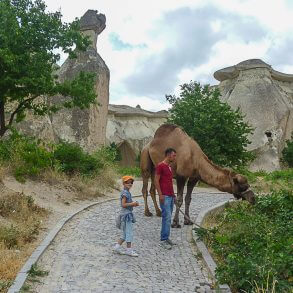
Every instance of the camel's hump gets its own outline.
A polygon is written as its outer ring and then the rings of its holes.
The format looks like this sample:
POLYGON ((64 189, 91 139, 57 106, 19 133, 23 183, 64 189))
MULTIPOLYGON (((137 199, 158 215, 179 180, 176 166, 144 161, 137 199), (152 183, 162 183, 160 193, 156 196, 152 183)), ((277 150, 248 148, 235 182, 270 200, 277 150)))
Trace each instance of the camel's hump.
POLYGON ((165 136, 169 134, 175 130, 177 128, 181 129, 178 125, 172 124, 164 124, 160 126, 156 131, 154 135, 154 138, 159 137, 165 136))

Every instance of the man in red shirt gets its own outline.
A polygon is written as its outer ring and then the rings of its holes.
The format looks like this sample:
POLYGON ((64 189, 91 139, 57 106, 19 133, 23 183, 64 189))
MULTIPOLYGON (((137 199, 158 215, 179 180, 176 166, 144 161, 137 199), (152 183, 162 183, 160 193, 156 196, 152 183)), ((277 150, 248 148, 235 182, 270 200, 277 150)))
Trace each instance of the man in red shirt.
POLYGON ((160 244, 163 248, 167 249, 171 249, 174 244, 169 238, 170 235, 171 219, 174 203, 176 198, 173 187, 173 183, 172 181, 173 177, 172 170, 170 164, 176 160, 176 152, 173 148, 169 148, 165 150, 165 157, 163 161, 159 163, 156 167, 155 180, 155 186, 158 192, 159 196, 160 205, 162 212, 161 242, 160 244))

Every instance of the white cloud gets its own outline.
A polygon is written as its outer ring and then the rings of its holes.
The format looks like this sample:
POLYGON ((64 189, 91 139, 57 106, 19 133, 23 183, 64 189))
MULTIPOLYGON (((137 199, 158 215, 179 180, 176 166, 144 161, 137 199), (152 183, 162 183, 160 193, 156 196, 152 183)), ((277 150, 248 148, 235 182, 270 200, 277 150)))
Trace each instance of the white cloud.
POLYGON ((291 50, 293 45, 291 36, 293 28, 293 8, 292 1, 280 0, 205 0, 150 0, 146 1, 128 0, 121 1, 113 0, 85 0, 81 1, 63 0, 44 0, 50 11, 55 11, 61 8, 64 21, 68 22, 80 17, 89 9, 94 9, 106 15, 106 28, 99 36, 97 45, 98 51, 110 69, 110 102, 135 106, 139 103, 142 108, 155 111, 169 108, 165 100, 165 94, 178 93, 180 84, 194 80, 204 83, 218 83, 213 77, 213 73, 222 68, 234 65, 242 61, 252 58, 259 58, 268 63, 275 69, 287 73, 293 73, 293 60, 291 50), (128 49, 118 50, 111 41, 111 34, 116 36, 121 43, 129 44, 128 49))

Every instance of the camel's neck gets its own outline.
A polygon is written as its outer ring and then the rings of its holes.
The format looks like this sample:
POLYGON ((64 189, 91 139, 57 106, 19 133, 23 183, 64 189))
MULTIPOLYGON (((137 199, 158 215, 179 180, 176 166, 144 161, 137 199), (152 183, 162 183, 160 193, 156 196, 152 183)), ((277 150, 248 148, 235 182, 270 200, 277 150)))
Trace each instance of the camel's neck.
POLYGON ((232 193, 232 187, 229 175, 229 173, 225 170, 217 166, 213 165, 210 161, 207 160, 203 160, 200 162, 200 166, 198 166, 198 171, 202 181, 220 190, 225 192, 232 193))

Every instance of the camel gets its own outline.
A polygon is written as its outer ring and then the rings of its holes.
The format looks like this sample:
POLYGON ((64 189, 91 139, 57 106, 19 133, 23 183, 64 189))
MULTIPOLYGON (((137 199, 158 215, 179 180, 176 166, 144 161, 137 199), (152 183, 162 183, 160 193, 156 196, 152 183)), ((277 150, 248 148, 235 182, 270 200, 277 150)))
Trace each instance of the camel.
POLYGON ((144 213, 147 217, 152 215, 149 210, 147 201, 148 189, 148 180, 151 176, 151 181, 150 194, 153 201, 157 216, 161 216, 161 212, 156 200, 156 191, 154 183, 155 170, 155 166, 164 159, 164 153, 167 148, 172 148, 176 150, 177 154, 176 162, 171 165, 174 177, 177 183, 177 192, 176 209, 172 225, 173 228, 180 228, 179 219, 179 209, 183 202, 183 189, 187 180, 187 192, 185 198, 185 209, 184 224, 188 225, 192 224, 189 215, 189 210, 192 191, 197 182, 200 180, 216 188, 221 191, 233 194, 236 199, 243 199, 253 204, 255 200, 254 193, 249 189, 249 185, 245 177, 229 170, 216 165, 208 159, 195 140, 189 137, 181 128, 176 125, 170 124, 164 124, 156 130, 154 137, 144 148, 141 153, 140 167, 143 180, 142 194, 143 194, 145 206, 144 213))

